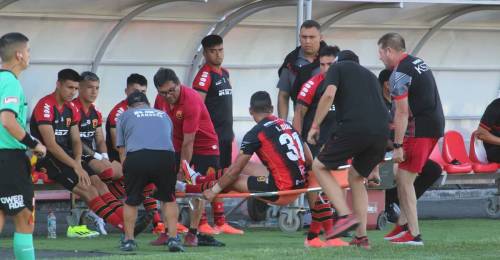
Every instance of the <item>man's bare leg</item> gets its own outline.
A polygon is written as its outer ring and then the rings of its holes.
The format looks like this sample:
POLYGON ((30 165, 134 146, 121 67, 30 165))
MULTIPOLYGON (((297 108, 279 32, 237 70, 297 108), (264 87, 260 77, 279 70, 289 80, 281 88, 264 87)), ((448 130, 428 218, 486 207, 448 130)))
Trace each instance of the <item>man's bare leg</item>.
POLYGON ((163 221, 167 224, 168 232, 169 237, 174 237, 174 239, 177 235, 177 230, 178 210, 178 206, 176 202, 175 201, 173 202, 162 202, 163 221))
POLYGON ((398 169, 396 179, 398 187, 398 193, 401 195, 399 199, 403 210, 406 216, 408 224, 408 227, 413 237, 420 234, 418 223, 417 206, 417 201, 414 186, 414 182, 417 176, 417 174, 402 169, 398 169))
POLYGON ((315 159, 312 166, 313 171, 318 182, 337 211, 339 216, 343 216, 351 214, 351 211, 348 206, 345 199, 344 193, 342 189, 333 176, 330 175, 330 170, 326 168, 324 164, 319 161, 320 160, 315 159))
POLYGON ((367 235, 366 231, 367 219, 368 197, 365 185, 364 184, 364 177, 360 176, 358 172, 354 168, 350 166, 348 174, 348 180, 351 188, 353 200, 353 209, 354 213, 357 217, 360 222, 359 226, 356 230, 356 237, 362 237, 367 235))
POLYGON ((134 233, 135 223, 137 218, 138 210, 136 206, 132 206, 125 203, 124 208, 124 222, 125 240, 134 240, 134 233))

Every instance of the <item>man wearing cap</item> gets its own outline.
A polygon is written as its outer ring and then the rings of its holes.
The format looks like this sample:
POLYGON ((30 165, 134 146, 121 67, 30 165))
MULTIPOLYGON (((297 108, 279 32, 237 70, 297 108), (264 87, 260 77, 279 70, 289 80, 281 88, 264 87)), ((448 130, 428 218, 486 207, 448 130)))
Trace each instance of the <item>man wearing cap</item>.
POLYGON ((172 140, 172 123, 166 112, 150 108, 149 103, 145 94, 137 91, 127 96, 127 103, 130 109, 126 111, 118 118, 116 130, 116 146, 119 152, 120 160, 123 164, 126 193, 127 197, 124 208, 125 232, 125 237, 121 245, 121 251, 134 251, 137 246, 134 240, 134 227, 137 216, 137 208, 145 198, 143 194, 144 187, 151 182, 156 185, 157 190, 154 196, 162 202, 162 210, 164 214, 164 220, 168 227, 169 237, 167 244, 169 251, 174 252, 184 251, 177 233, 177 225, 178 209, 175 196, 176 169, 175 156, 172 140))
POLYGON ((335 136, 331 137, 314 161, 312 168, 319 183, 337 211, 338 219, 331 230, 327 230, 325 235, 327 239, 338 237, 357 227, 356 234, 350 244, 369 249, 370 245, 366 233, 368 200, 364 180, 371 172, 376 165, 383 160, 388 136, 388 112, 383 102, 377 77, 367 69, 360 65, 357 55, 346 49, 337 55, 337 62, 330 67, 326 75, 325 81, 326 89, 320 100, 308 137, 308 142, 315 143, 319 137, 321 124, 333 103, 335 103, 338 126, 335 136), (336 180, 330 174, 330 170, 336 169, 343 164, 349 158, 353 158, 348 177, 353 196, 353 215, 347 205, 343 192, 336 180))

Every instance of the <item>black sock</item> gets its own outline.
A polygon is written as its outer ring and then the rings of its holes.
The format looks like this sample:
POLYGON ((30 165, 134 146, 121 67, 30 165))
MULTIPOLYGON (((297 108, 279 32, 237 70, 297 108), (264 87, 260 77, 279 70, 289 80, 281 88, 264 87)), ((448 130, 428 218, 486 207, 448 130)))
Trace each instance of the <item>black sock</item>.
POLYGON ((191 233, 195 235, 197 235, 197 228, 189 228, 189 233, 191 233))
POLYGON ((307 240, 311 240, 319 236, 318 235, 317 233, 308 232, 307 236, 307 240))

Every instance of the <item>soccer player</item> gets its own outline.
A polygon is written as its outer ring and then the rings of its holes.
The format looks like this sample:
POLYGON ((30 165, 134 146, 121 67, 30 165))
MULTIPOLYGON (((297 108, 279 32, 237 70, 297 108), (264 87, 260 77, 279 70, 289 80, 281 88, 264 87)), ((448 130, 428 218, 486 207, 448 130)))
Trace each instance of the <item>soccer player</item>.
MULTIPOLYGON (((113 107, 108 116, 106 122, 106 144, 110 162, 120 162, 119 154, 116 148, 116 128, 117 118, 128 109, 126 98, 113 107)), ((152 217, 153 224, 156 230, 162 226, 161 217, 157 209, 157 201, 150 196, 155 188, 153 184, 145 186, 144 193, 145 198, 143 202, 144 207, 148 213, 145 217, 141 219, 136 227, 139 231, 145 229, 151 220, 150 214, 152 217)), ((136 91, 146 93, 147 87, 147 79, 142 75, 134 73, 127 78, 127 81, 125 91, 126 96, 127 96, 136 91)), ((122 197, 124 194, 123 183, 121 179, 108 185, 110 189, 116 197, 122 197)))
POLYGON ((486 151, 488 161, 493 162, 500 163, 500 98, 497 98, 490 103, 487 107, 482 117, 476 134, 478 139, 482 140, 486 151))
MULTIPOLYGON (((173 123, 173 141, 177 159, 178 165, 185 160, 196 167, 196 170, 204 175, 215 175, 219 178, 220 174, 218 139, 207 109, 203 101, 197 91, 185 86, 181 85, 177 76, 173 70, 166 68, 160 68, 156 73, 154 77, 154 83, 158 93, 155 103, 155 108, 166 112, 170 117, 173 123)), ((212 236, 204 234, 198 234, 198 228, 202 212, 204 205, 203 201, 195 202, 195 208, 191 213, 191 221, 189 230, 184 239, 184 245, 189 246, 207 245, 208 246, 224 246, 224 244, 214 239, 212 236)), ((179 173, 181 174, 181 167, 179 167, 179 173)))
MULTIPOLYGON (((197 74, 193 83, 193 88, 198 91, 207 108, 218 137, 220 156, 220 167, 224 169, 228 168, 231 163, 232 153, 232 142, 234 138, 233 127, 232 88, 229 79, 229 74, 227 70, 221 66, 224 58, 223 39, 217 35, 208 35, 202 39, 203 53, 206 63, 197 74)), ((223 233, 230 234, 243 234, 244 232, 231 226, 225 221, 224 210, 224 204, 222 199, 216 199, 212 204, 215 226, 213 228, 209 225, 204 211, 198 228, 200 232, 211 234, 223 233)))
POLYGON ((320 49, 326 46, 326 43, 322 41, 321 27, 319 23, 313 20, 308 20, 303 22, 300 29, 300 46, 295 49, 286 56, 283 63, 278 71, 279 79, 277 86, 279 90, 278 97, 278 115, 280 118, 287 119, 289 106, 290 98, 295 106, 297 95, 302 85, 313 76, 319 73, 320 71, 319 57, 318 57, 320 49))
POLYGON ((378 40, 378 50, 380 59, 388 69, 394 70, 389 80, 394 111, 393 125, 394 125, 393 159, 398 165, 396 176, 396 181, 398 188, 398 195, 401 206, 401 219, 407 219, 408 225, 408 231, 398 224, 391 233, 400 231, 398 235, 390 242, 400 244, 423 245, 418 224, 417 209, 417 203, 414 185, 417 174, 421 172, 439 138, 443 136, 445 121, 442 107, 434 76, 429 66, 421 59, 407 54, 404 37, 396 33, 387 33, 378 40))
MULTIPOLYGON (((301 136, 303 140, 307 140, 307 134, 310 128, 320 99, 325 89, 324 80, 326 71, 335 61, 337 55, 340 50, 337 46, 326 46, 321 49, 319 53, 320 73, 312 77, 302 85, 297 97, 297 102, 293 119, 293 126, 301 136)), ((312 220, 307 237, 304 243, 306 247, 346 246, 348 243, 336 238, 323 242, 318 236, 322 228, 326 230, 333 226, 333 210, 326 196, 318 197, 316 192, 309 192, 307 195, 312 214, 312 220)), ((333 104, 321 126, 320 137, 316 144, 308 144, 314 159, 317 156, 321 148, 333 133, 336 126, 335 107, 333 104)))
POLYGON ((339 217, 331 230, 326 232, 326 239, 342 236, 346 232, 357 227, 355 238, 351 241, 351 245, 363 247, 368 249, 370 246, 366 232, 368 199, 364 180, 371 172, 376 165, 383 160, 388 136, 388 112, 382 100, 379 84, 376 76, 358 63, 359 59, 352 51, 345 50, 338 53, 337 62, 330 67, 326 75, 325 81, 326 89, 319 102, 311 129, 308 134, 308 142, 315 143, 320 133, 320 127, 334 101, 335 103, 338 128, 334 135, 325 145, 313 163, 313 171, 319 183, 337 211, 339 217), (344 198, 344 193, 335 179, 330 174, 330 170, 336 169, 352 157, 352 165, 349 169, 348 178, 353 197, 353 208, 355 215, 351 213, 344 198))
POLYGON ((34 210, 33 206, 34 193, 31 178, 31 169, 29 161, 25 153, 27 148, 40 157, 44 157, 47 149, 27 132, 26 119, 28 109, 25 94, 17 77, 29 66, 30 55, 29 39, 23 34, 16 32, 4 34, 0 39, 0 57, 2 61, 0 72, 0 167, 1 171, 0 188, 0 232, 2 231, 5 220, 5 215, 13 216, 15 228, 13 244, 14 255, 16 259, 35 260, 35 253, 32 236, 34 225, 33 214, 34 210))
MULTIPOLYGON (((88 172, 94 172, 90 178, 93 184, 97 189, 101 197, 114 208, 116 213, 123 219, 123 203, 111 193, 105 183, 108 183, 123 177, 121 164, 116 161, 110 164, 102 128, 102 117, 101 112, 97 110, 93 103, 94 103, 99 94, 100 80, 96 74, 86 71, 81 74, 81 80, 78 91, 79 95, 73 102, 79 111, 80 115, 79 128, 83 151, 82 160, 82 166, 88 172), (99 177, 102 181, 95 179, 99 177)), ((99 219, 95 219, 102 233, 103 228, 99 219)))
MULTIPOLYGON (((239 154, 234 162, 219 180, 200 177, 199 173, 189 169, 186 175, 195 185, 178 185, 184 191, 190 193, 202 193, 207 200, 212 201, 216 195, 224 190, 243 192, 269 192, 304 188, 307 183, 307 165, 311 165, 312 159, 310 151, 290 123, 273 115, 273 108, 269 94, 264 91, 258 91, 251 96, 249 112, 257 124, 244 136, 239 154), (255 152, 265 166, 261 168, 258 172, 251 175, 241 174, 244 168, 255 152)), ((278 200, 280 196, 274 196, 266 199, 272 202, 278 200)))
POLYGON ((176 227, 178 214, 178 209, 175 196, 175 187, 177 175, 174 149, 172 142, 172 122, 165 112, 150 108, 148 100, 144 93, 137 91, 127 96, 127 103, 130 108, 119 117, 116 128, 116 143, 121 160, 124 164, 125 183, 127 198, 125 202, 125 237, 121 245, 121 251, 132 251, 136 249, 137 245, 134 240, 134 224, 137 217, 137 207, 144 199, 143 191, 145 186, 153 182, 157 188, 155 195, 162 203, 162 210, 164 214, 164 222, 167 223, 169 235, 167 245, 170 252, 184 251, 177 233, 176 227))
MULTIPOLYGON (((32 134, 41 140, 47 147, 48 152, 47 156, 38 162, 39 166, 46 169, 48 177, 60 184, 69 191, 73 192, 86 202, 90 209, 106 221, 123 231, 123 218, 118 215, 112 203, 108 203, 105 196, 101 196, 96 188, 103 184, 99 177, 92 175, 95 173, 84 170, 82 166, 82 146, 78 124, 80 120, 80 113, 75 105, 71 102, 73 98, 78 90, 81 77, 77 72, 71 69, 64 69, 59 72, 55 91, 39 100, 33 111, 30 125, 32 134)), ((67 233, 71 236, 72 227, 69 227, 70 231, 67 233)))

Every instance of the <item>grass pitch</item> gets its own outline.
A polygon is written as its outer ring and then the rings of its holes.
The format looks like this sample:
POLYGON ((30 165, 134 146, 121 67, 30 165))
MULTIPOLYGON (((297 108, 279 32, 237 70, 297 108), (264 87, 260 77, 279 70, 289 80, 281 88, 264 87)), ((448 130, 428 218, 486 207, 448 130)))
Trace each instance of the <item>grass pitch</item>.
MULTIPOLYGON (((500 259, 500 220, 491 220, 475 219, 473 220, 433 220, 421 221, 421 228, 425 246, 419 247, 396 245, 392 245, 383 240, 383 235, 388 231, 370 231, 369 235, 373 249, 369 251, 351 247, 341 248, 307 249, 303 247, 304 231, 288 234, 275 229, 248 229, 244 236, 226 235, 220 235, 216 237, 226 243, 226 247, 220 248, 201 247, 197 248, 186 248, 186 253, 168 253, 166 247, 153 247, 147 243, 156 237, 150 234, 144 234, 138 237, 139 250, 131 253, 121 252, 118 248, 119 235, 110 235, 92 239, 70 239, 60 236, 55 241, 40 237, 35 237, 35 244, 36 250, 63 250, 83 252, 93 251, 112 254, 102 257, 91 257, 65 258, 69 259, 109 259, 113 260, 144 259, 215 259, 219 260, 228 259, 324 259, 328 258, 341 259, 468 259, 500 259)), ((8 239, 1 239, 0 246, 4 252, 11 247, 12 241, 8 239)), ((39 254, 39 259, 44 257, 39 254)), ((56 256, 49 259, 57 259, 56 256)))

